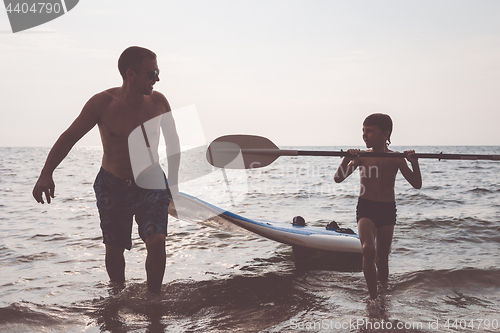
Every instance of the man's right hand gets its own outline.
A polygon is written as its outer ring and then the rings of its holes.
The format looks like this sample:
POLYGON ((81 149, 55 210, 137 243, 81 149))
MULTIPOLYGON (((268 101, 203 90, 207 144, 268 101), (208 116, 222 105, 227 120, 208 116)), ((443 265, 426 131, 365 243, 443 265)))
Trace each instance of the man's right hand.
POLYGON ((41 175, 38 180, 34 187, 33 192, 32 191, 33 196, 38 203, 40 203, 44 204, 43 195, 44 192, 48 204, 50 204, 51 200, 51 198, 54 198, 55 186, 53 179, 51 175, 47 176, 43 176, 41 175))

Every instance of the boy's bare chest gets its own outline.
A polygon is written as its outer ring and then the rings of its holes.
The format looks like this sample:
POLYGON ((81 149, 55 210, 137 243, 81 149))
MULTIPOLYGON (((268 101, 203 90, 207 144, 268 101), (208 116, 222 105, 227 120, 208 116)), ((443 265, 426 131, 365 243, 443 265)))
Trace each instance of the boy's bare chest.
POLYGON ((367 179, 390 180, 394 180, 398 170, 398 165, 394 159, 390 158, 366 158, 360 166, 360 177, 367 179))
POLYGON ((398 164, 396 160, 391 158, 366 158, 360 166, 360 181, 361 185, 360 190, 360 196, 368 199, 377 201, 390 202, 394 201, 394 187, 396 176, 398 169, 398 164))

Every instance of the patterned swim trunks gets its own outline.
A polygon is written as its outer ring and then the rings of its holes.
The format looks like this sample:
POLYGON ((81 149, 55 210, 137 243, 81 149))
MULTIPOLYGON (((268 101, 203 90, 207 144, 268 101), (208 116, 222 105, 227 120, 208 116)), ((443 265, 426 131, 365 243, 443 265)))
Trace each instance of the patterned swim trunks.
POLYGON ((140 237, 144 242, 150 235, 159 234, 167 235, 168 215, 168 208, 170 201, 167 178, 165 176, 165 181, 167 186, 167 190, 156 190, 144 189, 137 186, 133 180, 126 180, 118 178, 105 170, 101 167, 94 183, 94 189, 101 222, 100 224, 103 235, 103 243, 120 247, 130 250, 132 245, 131 237, 134 214, 137 223, 140 237))

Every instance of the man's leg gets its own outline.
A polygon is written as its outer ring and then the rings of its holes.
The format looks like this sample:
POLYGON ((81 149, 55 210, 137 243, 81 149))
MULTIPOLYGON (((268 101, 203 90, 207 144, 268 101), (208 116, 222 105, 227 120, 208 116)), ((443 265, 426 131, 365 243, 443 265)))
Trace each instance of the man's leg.
POLYGON ((145 242, 146 243, 147 253, 146 265, 147 281, 148 290, 153 293, 158 294, 160 293, 164 274, 165 271, 166 259, 165 242, 166 234, 153 234, 148 237, 145 242))
POLYGON ((376 247, 377 259, 378 279, 380 282, 384 282, 388 281, 389 269, 388 261, 393 235, 394 225, 387 226, 383 226, 377 230, 377 238, 376 247))
POLYGON ((363 270, 367 285, 371 300, 377 298, 377 268, 375 262, 376 256, 377 256, 375 244, 375 239, 377 236, 377 230, 374 224, 370 219, 366 218, 361 218, 358 222, 358 232, 360 239, 362 247, 363 261, 363 270))
POLYGON ((107 272, 111 281, 117 283, 123 284, 125 281, 125 269, 124 248, 111 245, 105 243, 106 250, 105 261, 107 272))

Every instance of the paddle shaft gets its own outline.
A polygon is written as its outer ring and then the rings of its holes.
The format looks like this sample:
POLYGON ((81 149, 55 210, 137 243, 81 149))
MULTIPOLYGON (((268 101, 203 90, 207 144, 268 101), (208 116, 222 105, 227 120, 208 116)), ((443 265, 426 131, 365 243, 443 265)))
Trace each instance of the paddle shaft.
MULTIPOLYGON (((269 155, 280 156, 335 156, 340 157, 353 156, 346 151, 318 151, 296 150, 270 149, 240 149, 243 154, 269 155)), ((412 155, 416 158, 433 159, 468 160, 500 160, 500 155, 463 154, 423 153, 416 153, 412 155)), ((359 152, 359 156, 364 157, 375 157, 406 158, 408 154, 404 153, 386 153, 364 152, 359 152)))
MULTIPOLYGON (((250 169, 268 166, 281 156, 321 156, 356 157, 345 151, 328 151, 292 150, 280 149, 268 139, 260 136, 238 134, 236 135, 228 135, 217 138, 208 147, 206 156, 209 163, 214 166, 221 168, 238 169, 250 169)), ((458 160, 485 160, 500 161, 500 155, 470 154, 416 153, 411 156, 419 159, 458 160)), ((408 153, 380 153, 360 151, 356 156, 365 157, 404 158, 408 157, 408 153)))

